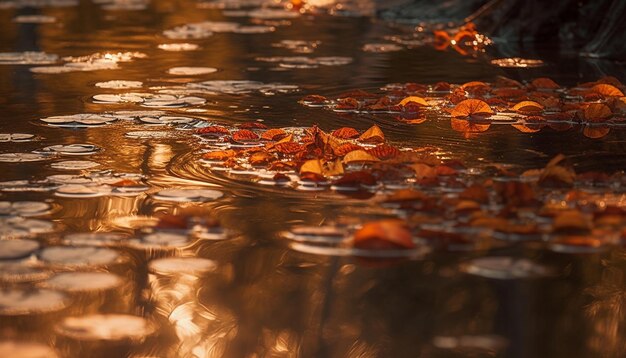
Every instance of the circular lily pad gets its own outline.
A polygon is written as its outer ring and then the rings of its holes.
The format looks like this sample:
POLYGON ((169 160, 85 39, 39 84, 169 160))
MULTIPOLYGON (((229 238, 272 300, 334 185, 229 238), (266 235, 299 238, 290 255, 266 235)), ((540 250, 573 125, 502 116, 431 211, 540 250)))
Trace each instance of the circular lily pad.
POLYGON ((66 170, 82 170, 94 168, 100 166, 100 164, 92 161, 63 161, 59 162, 51 163, 51 167, 55 169, 66 170))
POLYGON ((0 356, 4 357, 29 358, 54 358, 58 357, 54 350, 48 346, 32 342, 10 341, 0 341, 0 356))
POLYGON ((77 247, 58 246, 54 247, 48 247, 42 250, 39 254, 39 258, 47 264, 69 267, 85 267, 104 266, 112 264, 118 260, 120 256, 118 252, 112 249, 96 247, 77 247))
POLYGON ((0 133, 0 142, 27 142, 31 141, 35 139, 35 135, 31 134, 21 133, 0 133))
POLYGON ((208 259, 192 257, 174 257, 172 258, 167 258, 157 259, 150 261, 148 268, 150 272, 161 275, 175 275, 180 274, 199 275, 214 271, 217 269, 217 263, 208 259))
POLYGON ((33 267, 32 262, 28 259, 17 261, 13 260, 9 261, 0 261, 0 282, 11 283, 23 283, 39 281, 43 280, 49 277, 52 273, 51 271, 43 269, 39 267, 33 267))
POLYGON ((216 200, 222 197, 223 193, 220 191, 209 189, 164 189, 153 195, 154 198, 159 200, 177 202, 206 202, 216 200))
POLYGON ((81 341, 107 341, 111 342, 128 341, 140 341, 156 332, 156 327, 144 318, 130 315, 112 314, 96 314, 77 317, 66 317, 60 324, 55 327, 55 331, 60 335, 73 339, 81 341))
POLYGON ((97 146, 90 144, 70 144, 68 145, 55 145, 46 147, 41 149, 38 153, 56 153, 64 155, 89 155, 94 154, 102 150, 97 146))
POLYGON ((172 75, 188 75, 190 76, 207 74, 218 72, 216 68, 206 67, 173 67, 175 68, 170 68, 167 72, 172 75))
POLYGON ((2 153, 0 156, 0 162, 18 163, 23 162, 32 162, 48 160, 54 158, 54 155, 50 155, 49 153, 2 153))
POLYGON ((9 316, 24 315, 53 312, 61 310, 67 306, 69 302, 68 298, 62 293, 57 291, 46 289, 29 289, 25 290, 14 288, 6 288, 0 290, 0 315, 9 316))
POLYGON ((112 81, 100 82, 96 83, 95 86, 100 88, 115 89, 124 89, 141 88, 143 85, 143 83, 139 81, 116 80, 115 80, 110 80, 112 81))
POLYGON ((174 52, 183 51, 193 51, 199 49, 199 47, 197 44, 185 43, 170 43, 168 44, 160 44, 159 43, 158 48, 165 51, 176 51, 174 52))
POLYGON ((99 232, 90 233, 75 233, 69 234, 64 236, 63 241, 64 245, 81 246, 92 246, 97 247, 112 246, 116 246, 122 243, 126 238, 124 235, 115 233, 99 232))
POLYGON ((67 272, 57 274, 40 284, 44 287, 60 291, 71 292, 84 292, 103 291, 112 289, 121 285, 123 282, 122 278, 114 274, 103 272, 67 272))
POLYGON ((39 249, 40 245, 37 241, 31 240, 0 240, 0 260, 11 260, 20 259, 26 257, 30 255, 39 249))
POLYGON ((170 250, 182 248, 188 246, 192 243, 192 239, 187 234, 168 232, 156 232, 151 234, 145 235, 138 239, 129 240, 128 245, 134 248, 144 250, 170 250))

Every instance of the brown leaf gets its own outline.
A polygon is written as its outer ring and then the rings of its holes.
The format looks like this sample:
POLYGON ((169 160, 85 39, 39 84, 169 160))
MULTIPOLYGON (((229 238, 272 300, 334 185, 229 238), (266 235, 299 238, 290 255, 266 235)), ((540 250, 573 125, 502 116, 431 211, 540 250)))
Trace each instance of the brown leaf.
POLYGON ((355 138, 359 136, 359 132, 355 129, 350 127, 342 127, 332 132, 331 135, 338 138, 345 139, 350 139, 355 138))
POLYGON ((277 141, 286 137, 287 133, 282 129, 278 128, 276 129, 270 129, 266 131, 261 135, 261 139, 271 141, 277 141))
POLYGON ((217 137, 225 135, 227 135, 230 133, 228 129, 224 127, 220 126, 209 126, 207 127, 199 128, 196 132, 197 134, 205 136, 213 136, 217 137))
POLYGON ((419 106, 428 106, 428 102, 423 98, 418 96, 410 96, 401 100, 399 103, 400 106, 405 106, 409 104, 413 104, 419 106))
POLYGON ((367 150, 368 153, 376 157, 381 160, 384 160, 396 158, 400 154, 400 150, 395 147, 385 144, 383 144, 367 150))
POLYGON ((560 88, 560 86, 550 78, 537 78, 531 82, 532 86, 539 89, 556 89, 560 88))
POLYGON ((600 103, 590 103, 584 110, 584 119, 590 122, 603 122, 612 116, 611 110, 607 105, 600 103))
POLYGON ((259 139, 258 135, 251 131, 246 129, 242 129, 235 132, 232 136, 233 140, 238 141, 250 141, 257 140, 259 139))

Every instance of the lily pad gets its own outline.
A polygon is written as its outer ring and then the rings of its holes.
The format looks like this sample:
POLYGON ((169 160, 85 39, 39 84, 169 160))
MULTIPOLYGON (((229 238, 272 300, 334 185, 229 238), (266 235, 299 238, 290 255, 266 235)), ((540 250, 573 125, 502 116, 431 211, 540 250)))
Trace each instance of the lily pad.
POLYGON ((0 290, 0 315, 5 316, 13 316, 37 314, 59 311, 65 308, 69 302, 67 296, 60 292, 47 289, 31 289, 25 290, 14 288, 5 288, 0 290))
POLYGON ((156 332, 156 327, 144 318, 130 315, 114 314, 97 314, 93 315, 85 315, 77 317, 68 317, 55 327, 56 334, 80 341, 108 341, 112 342, 127 341, 140 341, 156 332))
POLYGON ((110 265, 116 263, 120 256, 118 252, 112 249, 95 247, 76 247, 57 246, 44 248, 38 256, 45 263, 56 266, 71 267, 93 267, 110 265))
POLYGON ((206 202, 216 200, 222 197, 223 193, 220 191, 209 189, 164 189, 153 195, 154 198, 159 200, 177 202, 206 202))
POLYGON ((0 260, 11 260, 20 259, 26 257, 30 255, 34 252, 39 249, 40 245, 37 241, 31 240, 16 240, 0 240, 0 260))
POLYGON ((168 74, 175 75, 186 75, 191 76, 208 74, 217 72, 217 68, 205 67, 174 67, 167 70, 168 74))
POLYGON ((119 287, 123 282, 122 278, 114 274, 103 272, 66 272, 64 273, 59 273, 41 283, 42 288, 43 287, 60 291, 76 293, 77 292, 82 292, 105 291, 119 287))
POLYGON ((174 257, 172 258, 166 258, 151 260, 148 266, 149 271, 155 274, 162 275, 178 275, 182 274, 193 275, 200 275, 215 271, 217 268, 217 262, 208 259, 193 257, 174 257))

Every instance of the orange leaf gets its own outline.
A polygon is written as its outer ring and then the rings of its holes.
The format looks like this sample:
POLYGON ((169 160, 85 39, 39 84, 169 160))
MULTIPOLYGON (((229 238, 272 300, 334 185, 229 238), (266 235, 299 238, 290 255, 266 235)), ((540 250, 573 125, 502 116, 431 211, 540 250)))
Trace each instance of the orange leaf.
POLYGON ((343 139, 348 139, 355 138, 359 136, 359 132, 355 129, 350 127, 342 127, 332 132, 332 136, 343 139))
POLYGON ((471 120, 455 118, 451 118, 451 125, 452 129, 460 132, 467 133, 473 133, 484 132, 488 130, 490 126, 490 122, 479 122, 471 120))
POLYGON ((256 152, 251 155, 248 160, 251 165, 255 165, 255 166, 267 164, 275 159, 275 157, 268 153, 263 151, 259 152, 256 152))
POLYGON ((333 148, 333 154, 334 154, 341 157, 345 155, 350 152, 357 150, 362 149, 362 147, 353 143, 345 143, 333 148))
POLYGON ((279 129, 270 129, 266 131, 261 135, 261 139, 272 141, 276 141, 281 139, 288 135, 287 134, 283 129, 277 128, 279 129))
POLYGON ((275 150, 280 153, 285 154, 295 154, 299 152, 304 151, 306 148, 302 145, 298 143, 292 142, 284 142, 282 143, 277 143, 274 147, 275 150))
POLYGON ((412 103, 416 104, 420 106, 428 106, 428 105, 427 101, 423 98, 418 96, 409 96, 400 101, 399 106, 404 106, 408 104, 408 103, 412 103))
POLYGON ((385 137, 383 132, 382 131, 377 125, 374 125, 371 127, 359 137, 359 140, 363 142, 374 143, 381 143, 385 141, 385 137))
POLYGON ((537 78, 530 83, 535 87, 539 89, 556 89, 560 88, 560 86, 550 78, 537 78))
POLYGON ((124 179, 109 185, 116 187, 124 187, 137 186, 141 184, 136 181, 128 179, 124 179))
POLYGON ((591 90, 603 96, 608 97, 623 97, 624 93, 614 86, 609 84, 596 84, 598 85, 593 86, 591 90))
POLYGON ((246 129, 241 129, 243 130, 239 130, 232 135, 233 140, 238 141, 247 141, 256 140, 259 138, 258 135, 251 131, 246 129))
POLYGON ((309 160, 302 164, 302 165, 299 172, 301 174, 308 173, 312 173, 316 174, 323 175, 323 164, 321 160, 317 159, 312 159, 314 160, 309 160))
POLYGON ((268 127, 264 124, 257 122, 247 122, 240 124, 238 127, 241 129, 268 129, 268 127))
POLYGON ((437 177, 437 173, 435 168, 426 164, 420 163, 414 163, 416 164, 411 164, 410 167, 415 173, 415 178, 419 180, 420 179, 426 179, 435 178, 437 177))
POLYGON ((462 118, 472 116, 486 116, 494 114, 493 110, 492 110, 488 104, 481 100, 473 99, 466 99, 459 103, 453 108, 451 113, 452 117, 462 118))
POLYGON ((358 163, 368 163, 380 161, 378 158, 370 154, 363 150, 355 150, 350 152, 344 156, 343 161, 345 164, 358 163))
POLYGON ((586 231, 591 230, 592 224, 589 218, 577 210, 569 210, 561 213, 556 216, 553 223, 553 231, 558 232, 575 232, 586 231))
POLYGON ((437 30, 433 32, 434 36, 433 45, 435 49, 440 51, 444 50, 449 46, 450 42, 450 38, 449 34, 445 31, 441 30, 437 30))
POLYGON ((544 107, 540 104, 536 102, 532 101, 522 101, 513 106, 513 110, 524 113, 525 112, 539 112, 543 111, 544 107))
POLYGON ((413 249, 415 245, 412 240, 412 234, 404 221, 389 219, 366 223, 358 230, 354 233, 354 247, 365 249, 391 250, 396 249, 413 249))
POLYGON ((600 103, 591 103, 585 108, 583 113, 584 119, 590 122, 603 122, 612 116, 611 109, 607 105, 600 103))
POLYGON ((202 158, 207 160, 214 161, 223 161, 232 158, 237 154, 234 150, 224 150, 222 151, 216 151, 210 152, 203 154, 202 158))
POLYGON ((367 152, 372 155, 382 160, 391 159, 396 157, 400 154, 400 150, 392 146, 386 144, 382 144, 373 148, 368 149, 367 152))
POLYGON ((229 132, 227 128, 220 126, 210 126, 206 127, 200 128, 196 131, 197 134, 209 136, 220 136, 229 134, 229 132))
POLYGON ((583 134, 584 136, 592 139, 596 139, 601 138, 607 135, 610 131, 610 127, 606 126, 586 126, 583 130, 583 134))

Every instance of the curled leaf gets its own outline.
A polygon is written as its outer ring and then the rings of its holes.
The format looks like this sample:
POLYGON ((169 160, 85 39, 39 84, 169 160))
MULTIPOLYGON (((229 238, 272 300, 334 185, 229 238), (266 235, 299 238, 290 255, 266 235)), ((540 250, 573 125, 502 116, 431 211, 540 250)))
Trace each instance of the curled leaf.
POLYGON ((544 110, 544 106, 536 102, 532 101, 523 101, 514 105, 512 109, 518 112, 524 113, 531 112, 540 112, 544 110))
POLYGON ((261 139, 271 141, 277 141, 287 136, 287 134, 284 130, 279 128, 278 129, 274 128, 276 129, 270 129, 266 131, 261 135, 261 139))
POLYGON ((531 82, 532 86, 539 89, 556 89, 560 88, 560 86, 550 78, 537 78, 531 82))
POLYGON ((385 141, 385 137, 383 132, 382 131, 377 125, 374 125, 371 127, 359 137, 359 140, 363 142, 370 143, 381 143, 385 141))
POLYGON ((409 96, 400 101, 399 105, 401 106, 405 106, 411 103, 420 106, 428 106, 428 105, 427 101, 423 98, 418 96, 409 96))
POLYGON ((591 88, 592 91, 601 95, 605 97, 623 97, 624 93, 616 87, 610 84, 597 84, 591 88))

